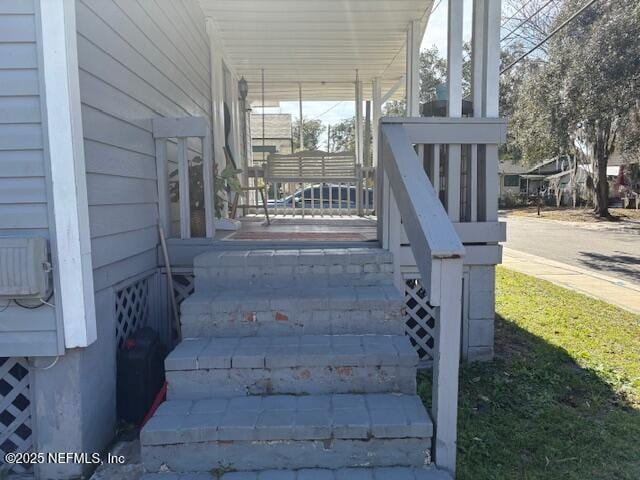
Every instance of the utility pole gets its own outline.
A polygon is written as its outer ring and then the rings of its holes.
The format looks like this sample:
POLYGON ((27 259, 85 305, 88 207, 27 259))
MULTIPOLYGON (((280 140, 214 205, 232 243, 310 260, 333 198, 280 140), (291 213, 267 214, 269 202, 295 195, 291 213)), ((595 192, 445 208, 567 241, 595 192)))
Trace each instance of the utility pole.
POLYGON ((304 151, 304 144, 303 121, 303 111, 302 88, 302 83, 299 83, 299 115, 300 119, 299 120, 299 151, 304 151))
POLYGON ((327 128, 327 152, 330 153, 331 151, 331 125, 329 124, 327 128))

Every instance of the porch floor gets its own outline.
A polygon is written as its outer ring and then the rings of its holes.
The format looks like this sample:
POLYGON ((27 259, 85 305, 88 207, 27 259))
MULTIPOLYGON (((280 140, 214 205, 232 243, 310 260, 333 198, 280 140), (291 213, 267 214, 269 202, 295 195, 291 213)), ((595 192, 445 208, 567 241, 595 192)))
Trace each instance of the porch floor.
POLYGON ((264 215, 248 215, 241 218, 242 226, 238 231, 216 231, 216 240, 231 241, 258 241, 275 242, 280 241, 309 242, 375 242, 377 238, 377 224, 376 217, 342 216, 333 216, 329 215, 319 216, 281 215, 271 216, 271 225, 267 225, 264 215))

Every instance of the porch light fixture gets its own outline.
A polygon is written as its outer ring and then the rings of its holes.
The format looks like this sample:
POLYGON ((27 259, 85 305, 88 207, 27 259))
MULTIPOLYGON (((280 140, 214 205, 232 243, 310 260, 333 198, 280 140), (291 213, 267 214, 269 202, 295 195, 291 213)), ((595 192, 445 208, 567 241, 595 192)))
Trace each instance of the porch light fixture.
POLYGON ((238 81, 238 89, 240 96, 242 100, 245 100, 248 94, 249 89, 248 87, 248 83, 244 77, 240 77, 242 78, 238 81))

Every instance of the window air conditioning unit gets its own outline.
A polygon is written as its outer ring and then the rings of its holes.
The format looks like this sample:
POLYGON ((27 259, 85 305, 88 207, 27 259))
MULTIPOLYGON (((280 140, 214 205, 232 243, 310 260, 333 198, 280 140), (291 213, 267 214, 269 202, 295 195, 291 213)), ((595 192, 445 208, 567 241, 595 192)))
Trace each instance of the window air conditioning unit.
POLYGON ((50 289, 50 272, 51 268, 48 258, 47 239, 39 237, 0 237, 0 298, 17 299, 43 299, 48 296, 50 289))

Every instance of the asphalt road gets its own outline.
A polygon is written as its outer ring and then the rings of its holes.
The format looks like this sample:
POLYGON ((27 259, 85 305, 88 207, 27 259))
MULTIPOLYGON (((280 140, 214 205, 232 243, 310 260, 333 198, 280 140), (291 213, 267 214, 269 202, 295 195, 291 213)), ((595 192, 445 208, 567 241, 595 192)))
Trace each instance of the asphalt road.
POLYGON ((625 231, 588 227, 546 220, 538 220, 511 216, 501 219, 507 221, 507 241, 505 246, 516 250, 587 269, 599 272, 605 275, 640 284, 640 230, 625 231))

